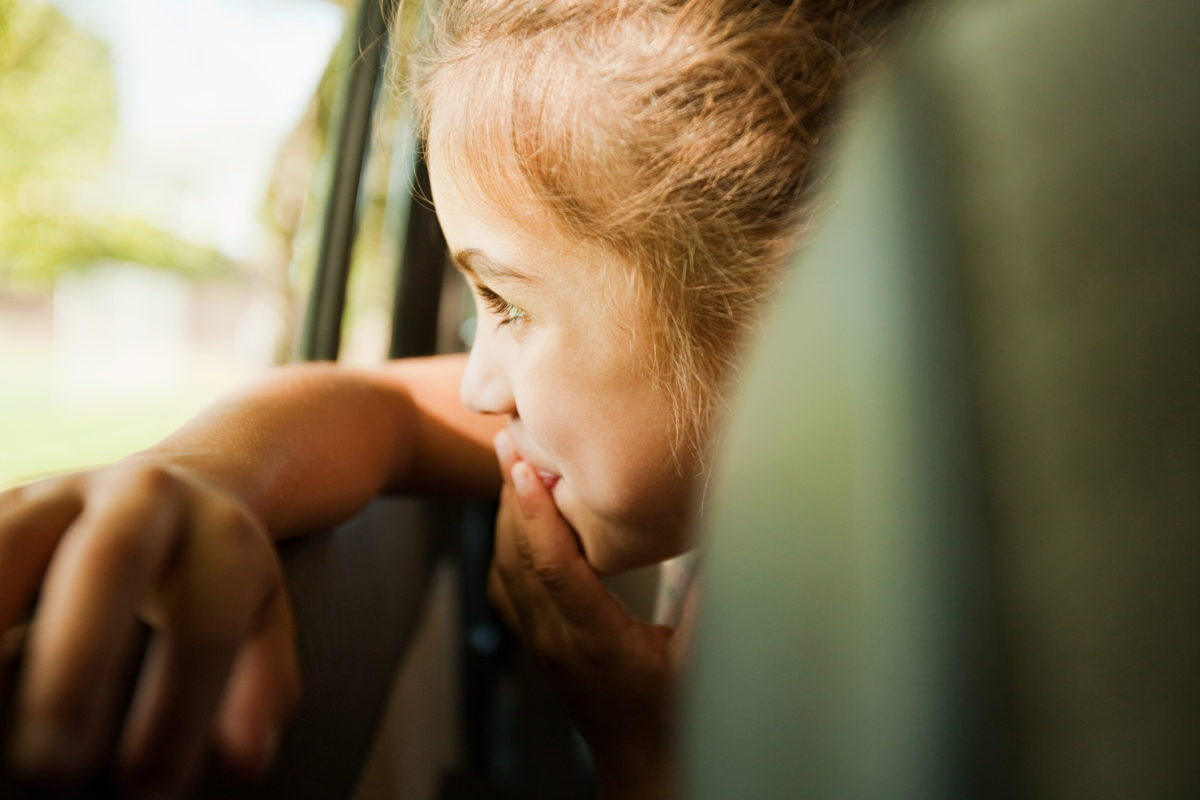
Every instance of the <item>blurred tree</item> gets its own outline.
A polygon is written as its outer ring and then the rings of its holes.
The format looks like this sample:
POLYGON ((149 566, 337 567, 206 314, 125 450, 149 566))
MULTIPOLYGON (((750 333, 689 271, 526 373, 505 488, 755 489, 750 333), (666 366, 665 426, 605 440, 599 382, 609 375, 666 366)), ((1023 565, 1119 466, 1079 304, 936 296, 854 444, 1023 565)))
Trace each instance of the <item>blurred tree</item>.
POLYGON ((214 249, 198 246, 145 222, 96 208, 83 201, 83 192, 106 166, 116 128, 116 87, 106 45, 81 30, 54 7, 30 0, 0 0, 0 287, 47 288, 61 270, 82 268, 104 260, 132 261, 195 275, 231 272, 233 264, 214 249))

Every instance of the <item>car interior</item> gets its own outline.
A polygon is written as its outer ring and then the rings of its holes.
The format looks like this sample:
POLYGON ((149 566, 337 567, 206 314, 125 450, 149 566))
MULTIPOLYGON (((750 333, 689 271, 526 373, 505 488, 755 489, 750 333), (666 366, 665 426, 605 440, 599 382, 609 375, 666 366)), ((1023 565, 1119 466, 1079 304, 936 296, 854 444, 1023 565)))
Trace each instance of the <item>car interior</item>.
MULTIPOLYGON (((1193 797, 1200 793, 1200 579, 1200 329, 1196 312, 1200 289, 1200 6, 1188 0, 928 3, 857 86, 828 170, 823 218, 793 260, 777 306, 749 360, 704 518, 701 608, 680 711, 680 798, 1193 797)), ((197 798, 581 798, 594 796, 586 750, 550 689, 491 614, 484 594, 493 506, 454 498, 381 498, 346 525, 280 545, 297 621, 306 694, 264 782, 244 785, 211 765, 196 792, 197 798)), ((316 272, 299 350, 303 359, 336 359, 373 107, 385 74, 385 28, 396 3, 367 1, 356 10, 358 54, 345 78, 316 272)), ((461 300, 432 209, 420 148, 410 141, 412 187, 400 255, 389 355, 399 357, 460 349, 461 300)), ((612 584, 636 611, 653 594, 653 572, 641 572, 612 584)), ((0 775, 0 797, 27 795, 0 775)))
POLYGON ((1188 797, 1200 790, 1200 702, 1198 535, 1200 531, 1200 374, 1196 369, 1200 288, 1200 96, 1195 86, 1200 9, 1188 2, 1055 2, 964 5, 938 12, 903 40, 858 100, 839 151, 828 215, 796 263, 773 320, 751 361, 707 526, 709 550, 684 717, 683 797, 1188 797))

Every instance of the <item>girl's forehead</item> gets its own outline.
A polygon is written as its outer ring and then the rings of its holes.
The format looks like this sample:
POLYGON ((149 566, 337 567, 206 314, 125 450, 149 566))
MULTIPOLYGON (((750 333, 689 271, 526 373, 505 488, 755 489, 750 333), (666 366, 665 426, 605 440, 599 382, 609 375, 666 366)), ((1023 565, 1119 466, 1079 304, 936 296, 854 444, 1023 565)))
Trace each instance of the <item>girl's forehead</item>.
MULTIPOLYGON (((437 195, 439 187, 454 198, 458 219, 504 234, 511 251, 529 253, 529 260, 558 266, 546 271, 548 282, 559 283, 573 274, 581 279, 578 289, 617 312, 617 316, 641 328, 646 323, 646 291, 638 260, 571 229, 539 191, 534 189, 513 143, 517 124, 510 118, 496 122, 496 96, 476 105, 481 99, 479 88, 460 89, 460 80, 434 93, 428 114, 427 147, 436 203, 443 202, 437 195)), ((499 249, 506 243, 494 240, 499 249)))
MULTIPOLYGON (((596 248, 554 224, 552 212, 536 198, 534 193, 512 168, 506 172, 493 163, 483 165, 465 149, 457 137, 440 135, 441 126, 435 125, 431 128, 429 147, 429 167, 435 207, 451 249, 482 251, 494 258, 524 262, 562 262, 566 256, 580 257, 596 248)), ((592 260, 600 260, 597 252, 592 260)))
POLYGON ((540 201, 521 171, 517 157, 510 147, 504 146, 503 137, 492 135, 487 129, 465 115, 457 113, 450 103, 435 104, 427 135, 427 155, 430 171, 445 185, 452 185, 457 193, 468 200, 477 214, 497 215, 504 218, 544 224, 553 222, 548 208, 540 201))

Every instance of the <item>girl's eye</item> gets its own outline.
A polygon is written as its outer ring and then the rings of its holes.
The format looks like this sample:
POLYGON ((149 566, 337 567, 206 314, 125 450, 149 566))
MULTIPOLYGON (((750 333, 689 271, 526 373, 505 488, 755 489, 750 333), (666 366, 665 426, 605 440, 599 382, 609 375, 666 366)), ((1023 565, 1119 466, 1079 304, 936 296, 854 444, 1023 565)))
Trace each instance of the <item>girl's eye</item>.
POLYGON ((488 287, 477 283, 476 290, 492 314, 499 317, 499 325, 501 326, 522 320, 526 314, 523 310, 505 300, 488 287))

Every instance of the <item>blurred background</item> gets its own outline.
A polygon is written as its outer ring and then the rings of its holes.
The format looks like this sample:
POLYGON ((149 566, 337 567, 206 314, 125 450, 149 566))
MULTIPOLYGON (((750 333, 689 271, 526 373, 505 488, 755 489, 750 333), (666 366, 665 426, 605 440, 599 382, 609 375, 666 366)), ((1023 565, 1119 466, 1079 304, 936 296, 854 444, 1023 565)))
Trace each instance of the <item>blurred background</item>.
MULTIPOLYGON (((347 37, 347 3, 316 0, 0 0, 0 487, 67 469, 108 462, 156 441, 217 396, 292 357, 304 312, 328 175, 328 139, 338 78, 362 45, 347 37)), ((384 210, 399 185, 407 191, 408 173, 388 159, 394 141, 373 142, 366 172, 343 337, 343 359, 359 362, 379 361, 386 353, 394 243, 384 210)), ((373 139, 397 139, 401 114, 392 96, 379 98, 373 139)))

